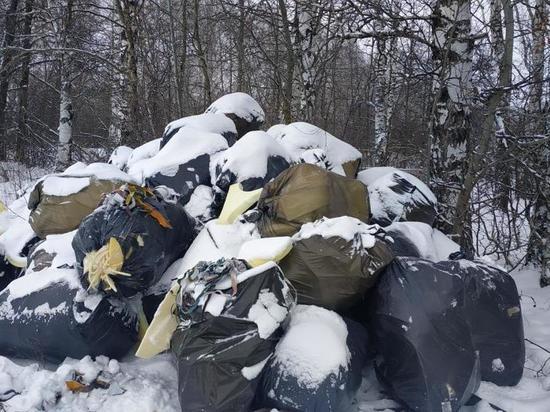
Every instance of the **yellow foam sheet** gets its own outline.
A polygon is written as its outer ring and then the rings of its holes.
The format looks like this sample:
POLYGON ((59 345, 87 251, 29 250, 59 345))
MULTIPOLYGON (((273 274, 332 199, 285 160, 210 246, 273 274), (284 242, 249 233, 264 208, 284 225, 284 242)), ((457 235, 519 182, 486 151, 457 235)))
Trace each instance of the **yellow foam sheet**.
POLYGON ((275 237, 256 239, 245 242, 241 247, 238 256, 238 258, 246 260, 253 268, 261 265, 270 261, 278 262, 284 258, 291 250, 293 246, 292 239, 286 235, 281 237, 275 237))
POLYGON ((232 224, 237 218, 240 215, 246 211, 259 200, 262 190, 262 188, 252 191, 243 191, 240 183, 238 183, 230 186, 224 205, 218 220, 218 224, 232 224))
POLYGON ((169 349, 171 338, 178 325, 178 320, 174 312, 176 301, 176 297, 180 287, 176 282, 166 295, 155 313, 154 317, 145 334, 136 352, 136 356, 145 359, 150 358, 164 351, 169 349))

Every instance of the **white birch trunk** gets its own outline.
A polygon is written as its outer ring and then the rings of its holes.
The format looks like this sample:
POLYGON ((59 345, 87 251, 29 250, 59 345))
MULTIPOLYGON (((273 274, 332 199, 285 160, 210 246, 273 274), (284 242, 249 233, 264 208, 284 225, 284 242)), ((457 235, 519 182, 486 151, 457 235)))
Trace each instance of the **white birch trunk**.
POLYGON ((471 5, 469 0, 438 0, 433 13, 432 40, 432 58, 435 72, 433 85, 434 93, 434 101, 431 119, 431 163, 430 167, 431 185, 438 198, 440 206, 439 227, 449 234, 454 235, 459 239, 463 238, 463 233, 452 233, 455 220, 463 217, 457 214, 457 202, 459 193, 463 185, 463 178, 466 169, 471 128, 470 120, 471 112, 468 96, 471 91, 471 74, 473 50, 473 42, 470 38, 471 22, 471 5))

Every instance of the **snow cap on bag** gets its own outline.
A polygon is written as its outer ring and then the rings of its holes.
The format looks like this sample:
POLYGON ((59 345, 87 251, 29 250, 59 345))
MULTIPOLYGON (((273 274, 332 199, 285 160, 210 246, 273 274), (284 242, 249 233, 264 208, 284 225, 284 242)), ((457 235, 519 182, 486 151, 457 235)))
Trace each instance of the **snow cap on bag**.
POLYGON ((238 138, 240 138, 250 131, 259 130, 265 120, 265 115, 263 110, 256 100, 246 93, 236 92, 221 97, 215 101, 206 109, 205 113, 223 114, 233 121, 237 130, 238 138))

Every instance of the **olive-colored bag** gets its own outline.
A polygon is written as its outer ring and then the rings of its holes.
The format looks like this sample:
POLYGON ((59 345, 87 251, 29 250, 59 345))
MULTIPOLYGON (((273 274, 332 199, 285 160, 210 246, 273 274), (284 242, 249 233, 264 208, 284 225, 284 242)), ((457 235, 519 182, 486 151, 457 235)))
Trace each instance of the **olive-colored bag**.
POLYGON ((357 180, 336 174, 311 164, 299 164, 289 168, 264 187, 258 205, 261 215, 258 225, 262 237, 285 236, 291 236, 299 230, 302 224, 315 221, 323 217, 331 218, 343 216, 354 217, 366 223, 369 218, 368 191, 366 186, 357 180))
POLYGON ((104 193, 109 193, 119 187, 123 182, 115 180, 101 180, 93 176, 88 177, 54 176, 57 179, 66 179, 67 185, 71 185, 72 181, 78 180, 89 179, 89 183, 78 192, 60 196, 43 193, 43 181, 39 182, 32 191, 29 198, 28 206, 31 211, 29 219, 29 223, 36 234, 41 238, 45 238, 47 235, 67 233, 79 227, 82 219, 94 211, 100 202, 104 193))

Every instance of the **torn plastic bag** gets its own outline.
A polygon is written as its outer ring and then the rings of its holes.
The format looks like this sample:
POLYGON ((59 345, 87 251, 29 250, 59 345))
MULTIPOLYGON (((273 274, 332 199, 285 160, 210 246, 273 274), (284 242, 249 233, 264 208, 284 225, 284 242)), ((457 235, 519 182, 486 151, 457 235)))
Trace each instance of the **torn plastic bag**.
POLYGON ((303 162, 316 164, 333 172, 353 178, 356 178, 360 165, 362 156, 361 152, 349 144, 341 140, 317 126, 304 122, 295 122, 288 125, 278 125, 269 129, 268 133, 272 134, 289 152, 297 154, 303 162))
POLYGON ((313 223, 304 224, 301 229, 294 237, 294 246, 287 256, 279 263, 286 277, 296 289, 299 303, 316 305, 340 312, 348 310, 361 301, 365 293, 374 285, 381 270, 391 262, 393 255, 384 242, 377 239, 374 235, 379 231, 379 226, 370 226, 354 218, 345 216, 331 219, 323 218, 313 223))
POLYGON ((74 232, 61 235, 51 235, 33 249, 29 258, 29 267, 24 276, 12 281, 0 294, 0 355, 44 361, 59 362, 68 357, 79 359, 87 355, 95 356, 104 355, 114 358, 119 358, 125 355, 137 341, 137 318, 133 311, 123 302, 113 297, 108 297, 102 294, 88 293, 81 285, 76 271, 72 266, 76 258, 71 248, 71 242, 74 232))
POLYGON ((83 218, 93 212, 100 202, 104 194, 112 191, 127 182, 133 182, 132 178, 113 165, 104 163, 94 163, 89 165, 74 165, 66 171, 60 174, 47 176, 36 184, 29 197, 28 206, 31 211, 29 218, 29 222, 35 233, 42 238, 51 234, 66 233, 75 229, 79 226, 83 218))
POLYGON ((230 186, 236 183, 240 183, 244 191, 251 191, 263 188, 265 184, 275 178, 283 171, 289 167, 292 162, 292 157, 282 146, 266 133, 261 131, 255 131, 248 133, 229 149, 214 156, 211 165, 212 181, 215 191, 215 203, 220 211, 230 186))
POLYGON ((146 290, 158 281, 170 264, 184 255, 195 236, 195 222, 185 211, 182 206, 174 201, 173 192, 164 187, 158 187, 153 191, 143 187, 132 185, 125 185, 118 190, 107 195, 102 205, 82 222, 72 242, 77 261, 77 267, 84 285, 95 290, 102 290, 128 297, 146 290))
POLYGON ((230 146, 237 140, 237 130, 232 120, 223 114, 206 113, 198 115, 189 116, 172 121, 165 127, 160 146, 161 150, 175 134, 183 127, 188 127, 205 132, 220 134, 224 137, 230 146))
POLYGON ((470 326, 474 347, 480 352, 481 379, 503 386, 515 386, 522 377, 525 360, 525 350, 524 333, 520 300, 517 288, 512 277, 500 269, 482 263, 465 260, 444 262, 449 272, 460 273, 465 283, 465 306, 470 326))
POLYGON ((258 202, 258 210, 262 213, 258 223, 258 227, 263 237, 278 236, 290 236, 296 233, 303 224, 315 221, 323 217, 332 218, 343 216, 352 216, 366 223, 369 219, 368 195, 366 186, 357 180, 345 177, 325 170, 317 166, 308 164, 299 164, 291 167, 282 173, 274 180, 265 186, 258 202))
POLYGON ((175 190, 180 196, 180 202, 183 206, 188 202, 195 188, 201 185, 210 185, 211 178, 210 171, 210 159, 213 154, 228 148, 227 142, 220 134, 207 132, 188 127, 184 127, 178 130, 160 151, 152 157, 135 163, 130 167, 128 173, 140 182, 152 187, 163 185, 175 190))
POLYGON ((384 239, 390 247, 396 256, 415 257, 422 258, 433 261, 447 260, 451 254, 460 251, 460 246, 438 230, 425 223, 419 222, 395 222, 383 229, 386 234, 384 239))
POLYGON ((437 215, 437 199, 431 190, 421 180, 406 172, 392 167, 374 167, 360 172, 357 178, 368 186, 372 222, 385 226, 395 221, 413 221, 424 222, 431 226, 434 222, 437 215))
POLYGON ((273 357, 267 362, 257 394, 256 406, 296 412, 346 412, 352 409, 352 402, 362 380, 362 369, 366 362, 367 342, 367 333, 363 326, 355 322, 344 320, 334 312, 315 306, 298 305, 291 313, 289 325, 277 346, 273 357))
POLYGON ((480 381, 480 370, 479 359, 471 338, 464 301, 465 293, 463 280, 456 272, 449 271, 446 262, 434 263, 423 259, 407 258, 395 258, 382 275, 373 295, 371 322, 372 336, 379 358, 376 366, 378 379, 388 387, 394 396, 412 410, 426 412, 458 411, 478 388, 480 381))
POLYGON ((237 130, 237 138, 241 138, 248 132, 257 130, 261 127, 265 120, 265 115, 263 110, 256 100, 246 93, 237 92, 222 96, 211 104, 205 111, 206 114, 223 114, 233 121, 237 130))
POLYGON ((293 302, 293 295, 281 271, 275 263, 271 262, 249 270, 243 261, 232 259, 213 262, 202 262, 189 272, 180 283, 181 289, 177 298, 177 312, 181 323, 173 335, 171 347, 177 361, 180 405, 184 411, 209 411, 250 412, 258 383, 258 377, 268 359, 273 353, 282 331, 281 325, 285 320, 293 302))

